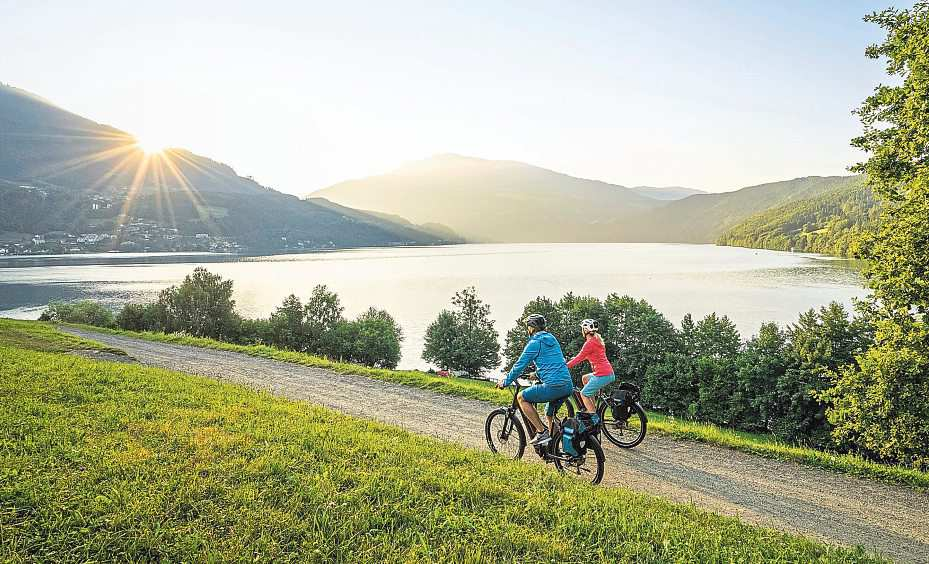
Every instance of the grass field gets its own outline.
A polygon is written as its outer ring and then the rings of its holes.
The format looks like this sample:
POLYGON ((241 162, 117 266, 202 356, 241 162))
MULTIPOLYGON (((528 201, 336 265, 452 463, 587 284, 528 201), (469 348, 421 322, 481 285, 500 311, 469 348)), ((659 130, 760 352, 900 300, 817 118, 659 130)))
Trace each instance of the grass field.
MULTIPOLYGON (((929 473, 903 467, 875 463, 854 455, 832 453, 784 443, 769 435, 748 433, 708 424, 676 419, 652 412, 648 416, 649 431, 734 449, 769 458, 793 461, 830 470, 891 483, 906 485, 919 490, 929 489, 929 473)), ((352 364, 336 362, 317 356, 259 345, 245 346, 183 335, 145 332, 141 333, 81 326, 86 329, 136 337, 144 339, 244 353, 254 356, 322 368, 345 374, 354 374, 447 394, 505 405, 511 401, 510 392, 497 389, 489 382, 457 378, 441 377, 418 371, 408 371, 377 369, 352 364)))
POLYGON ((85 350, 95 350, 119 354, 123 352, 113 349, 96 342, 60 332, 53 324, 34 321, 25 321, 0 318, 0 346, 19 347, 50 352, 60 352, 80 349, 85 350))
POLYGON ((268 560, 312 562, 454 561, 743 562, 747 561, 846 562, 872 561, 862 550, 842 550, 624 490, 589 487, 532 464, 511 461, 320 408, 204 378, 154 368, 95 361, 59 353, 24 350, 1 342, 0 347, 0 561, 241 561, 268 560))

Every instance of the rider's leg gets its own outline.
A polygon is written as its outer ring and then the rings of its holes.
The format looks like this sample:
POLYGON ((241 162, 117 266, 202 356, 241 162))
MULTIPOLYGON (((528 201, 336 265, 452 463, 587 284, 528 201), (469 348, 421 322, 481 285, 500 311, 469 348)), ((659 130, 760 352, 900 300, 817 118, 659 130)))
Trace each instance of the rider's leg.
POLYGON ((518 400, 522 411, 526 418, 534 428, 537 433, 541 433, 544 429, 540 418, 534 404, 527 401, 523 396, 523 392, 520 392, 518 396, 518 400))
MULTIPOLYGON (((582 393, 581 396, 584 406, 585 410, 589 413, 594 413, 596 410, 596 403, 594 397, 589 397, 582 393)), ((585 388, 589 381, 594 374, 590 373, 582 376, 582 381, 585 388)))
POLYGON ((586 379, 587 381, 581 393, 585 408, 590 413, 596 413, 596 395, 601 389, 615 380, 615 376, 612 374, 601 376, 597 376, 591 375, 591 377, 586 379))
POLYGON ((558 411, 567 399, 569 397, 567 396, 558 399, 550 401, 547 409, 546 414, 549 426, 548 428, 554 430, 554 418, 558 411))
POLYGON ((595 398, 591 397, 584 396, 582 395, 585 411, 592 414, 596 411, 596 407, 595 398))

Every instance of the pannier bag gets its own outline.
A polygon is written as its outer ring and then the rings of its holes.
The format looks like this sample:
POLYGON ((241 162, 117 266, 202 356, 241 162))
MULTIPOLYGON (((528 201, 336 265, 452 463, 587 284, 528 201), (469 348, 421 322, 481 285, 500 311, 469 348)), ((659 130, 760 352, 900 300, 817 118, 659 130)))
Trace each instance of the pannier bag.
POLYGON ((634 390, 623 386, 613 391, 612 397, 611 410, 614 420, 619 421, 627 421, 631 414, 633 406, 637 400, 637 395, 634 390))
POLYGON ((584 442, 584 433, 586 426, 579 420, 575 418, 567 418, 562 425, 562 450, 570 456, 575 457, 581 456, 584 442))

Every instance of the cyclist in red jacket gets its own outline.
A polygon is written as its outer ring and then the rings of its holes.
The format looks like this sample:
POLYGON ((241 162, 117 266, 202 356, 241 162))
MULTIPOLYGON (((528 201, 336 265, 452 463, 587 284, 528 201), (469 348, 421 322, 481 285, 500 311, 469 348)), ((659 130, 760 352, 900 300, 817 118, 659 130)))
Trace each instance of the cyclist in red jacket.
POLYGON ((581 331, 586 340, 580 352, 573 358, 567 361, 568 368, 573 368, 585 360, 591 364, 592 372, 584 375, 582 379, 584 386, 581 393, 585 410, 591 414, 596 414, 596 404, 595 399, 597 392, 605 386, 615 381, 615 377, 612 366, 607 357, 603 338, 599 335, 599 325, 597 321, 592 319, 586 319, 581 322, 581 331))

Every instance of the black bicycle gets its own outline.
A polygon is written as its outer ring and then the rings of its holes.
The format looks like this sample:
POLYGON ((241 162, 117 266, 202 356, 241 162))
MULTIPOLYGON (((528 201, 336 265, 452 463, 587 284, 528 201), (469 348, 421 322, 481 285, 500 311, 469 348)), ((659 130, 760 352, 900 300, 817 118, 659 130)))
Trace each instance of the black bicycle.
MULTIPOLYGON (((534 446, 537 455, 546 463, 553 463, 560 472, 577 476, 595 485, 601 482, 604 471, 605 457, 602 447, 594 434, 584 434, 575 441, 579 456, 573 456, 563 451, 561 421, 556 412, 551 431, 551 439, 546 445, 534 446)), ((517 380, 514 387, 512 404, 508 407, 503 407, 493 410, 488 416, 485 423, 485 437, 490 451, 517 459, 522 458, 527 444, 527 429, 529 430, 528 441, 535 437, 535 431, 520 408, 517 398, 520 391, 525 386, 517 380)))
MULTIPOLYGON (((640 402, 641 393, 639 387, 626 381, 612 387, 612 391, 608 394, 601 390, 596 397, 597 412, 600 417, 600 429, 610 442, 621 448, 632 448, 638 445, 644 440, 647 429, 647 417, 645 411, 640 402)), ((568 416, 573 418, 575 409, 583 412, 583 404, 580 388, 574 388, 573 401, 576 405, 568 404, 568 416)))

